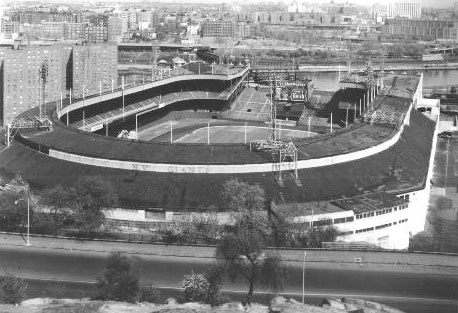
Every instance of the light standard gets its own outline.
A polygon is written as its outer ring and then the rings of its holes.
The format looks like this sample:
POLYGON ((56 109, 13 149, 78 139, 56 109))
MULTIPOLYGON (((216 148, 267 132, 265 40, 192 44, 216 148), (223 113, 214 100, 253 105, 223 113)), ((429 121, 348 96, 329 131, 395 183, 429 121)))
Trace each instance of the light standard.
POLYGON ((24 199, 22 198, 15 201, 15 205, 17 205, 19 201, 27 201, 27 235, 26 246, 30 246, 30 205, 29 196, 27 196, 27 199, 24 199))
POLYGON ((306 255, 306 251, 304 251, 303 268, 303 275, 302 279, 303 277, 302 299, 302 304, 304 304, 305 296, 305 267, 306 255))

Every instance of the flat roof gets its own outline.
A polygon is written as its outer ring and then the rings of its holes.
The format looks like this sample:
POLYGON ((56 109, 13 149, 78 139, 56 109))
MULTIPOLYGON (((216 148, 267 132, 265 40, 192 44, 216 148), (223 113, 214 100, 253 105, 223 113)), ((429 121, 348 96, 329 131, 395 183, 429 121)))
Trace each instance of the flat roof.
POLYGON ((384 87, 379 91, 378 95, 382 95, 394 97, 404 98, 410 101, 412 101, 413 96, 418 86, 421 75, 403 74, 389 74, 386 76, 382 77, 384 87))
POLYGON ((333 201, 333 203, 345 210, 353 210, 357 214, 373 211, 382 210, 388 208, 390 208, 404 204, 408 202, 406 199, 399 198, 392 194, 384 192, 380 192, 376 193, 370 193, 364 194, 349 198, 338 199, 333 201))

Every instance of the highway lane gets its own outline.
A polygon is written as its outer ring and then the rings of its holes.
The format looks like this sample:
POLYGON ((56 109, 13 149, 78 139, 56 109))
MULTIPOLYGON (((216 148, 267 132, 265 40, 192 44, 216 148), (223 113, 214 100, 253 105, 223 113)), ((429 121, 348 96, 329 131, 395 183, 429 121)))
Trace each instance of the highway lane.
MULTIPOLYGON (((382 272, 377 269, 363 266, 350 269, 341 267, 337 265, 320 267, 315 264, 306 267, 306 293, 312 298, 320 298, 326 295, 343 295, 361 297, 389 304, 397 303, 399 308, 404 307, 412 308, 422 303, 426 305, 442 306, 441 312, 457 313, 455 299, 458 299, 458 274, 425 274, 421 272, 395 270, 382 272)), ((27 278, 46 279, 53 281, 71 281, 83 283, 94 282, 103 271, 107 254, 98 252, 27 248, 0 246, 0 272, 9 273, 27 278)), ((132 259, 139 271, 142 284, 152 284, 156 286, 178 288, 184 274, 191 272, 204 272, 211 264, 213 259, 146 255, 137 255, 133 254, 132 259)), ((283 292, 293 294, 297 297, 302 293, 302 262, 286 262, 289 274, 283 292)), ((225 282, 223 288, 230 291, 246 291, 246 284, 242 281, 225 282)), ((408 312, 419 312, 413 310, 408 312)))

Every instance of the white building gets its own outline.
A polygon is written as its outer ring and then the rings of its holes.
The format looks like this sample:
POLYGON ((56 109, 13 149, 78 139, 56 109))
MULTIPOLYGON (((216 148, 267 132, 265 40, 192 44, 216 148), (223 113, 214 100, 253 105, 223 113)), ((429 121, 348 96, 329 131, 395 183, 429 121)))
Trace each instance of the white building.
POLYGON ((401 0, 392 0, 387 3, 387 17, 390 18, 396 17, 417 18, 421 18, 421 0, 411 0, 407 1, 401 0))
POLYGON ((301 13, 306 12, 306 7, 303 3, 299 3, 295 1, 288 5, 288 12, 295 13, 301 13))

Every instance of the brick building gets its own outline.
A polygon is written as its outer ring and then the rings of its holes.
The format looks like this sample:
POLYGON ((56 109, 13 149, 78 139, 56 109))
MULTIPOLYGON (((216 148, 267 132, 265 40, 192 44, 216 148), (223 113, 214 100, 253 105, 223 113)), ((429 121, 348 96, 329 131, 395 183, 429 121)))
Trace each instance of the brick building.
POLYGON ((46 46, 32 47, 21 49, 6 49, 0 50, 0 111, 1 121, 4 126, 9 123, 19 114, 28 109, 39 105, 43 94, 42 82, 39 77, 39 69, 43 64, 47 64, 48 74, 44 90, 45 103, 60 99, 60 93, 65 93, 68 83, 67 68, 71 52, 71 46, 63 45, 57 45, 55 46, 46 46))
POLYGON ((117 88, 117 45, 104 43, 103 44, 81 45, 65 45, 59 44, 51 46, 34 46, 28 47, 20 46, 16 49, 6 48, 0 48, 0 122, 3 126, 9 123, 22 112, 39 105, 42 100, 42 82, 39 77, 39 69, 43 64, 47 64, 48 74, 44 89, 45 103, 60 100, 61 93, 65 96, 71 88, 74 96, 82 95, 84 85, 85 94, 98 93, 101 81, 103 90, 110 90, 112 85, 117 88))

